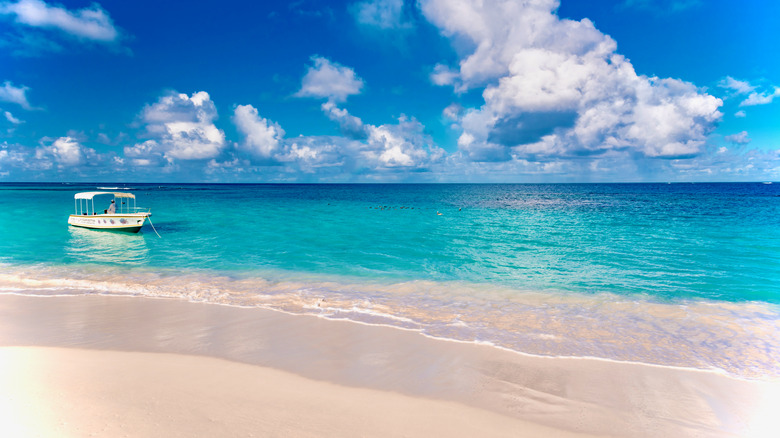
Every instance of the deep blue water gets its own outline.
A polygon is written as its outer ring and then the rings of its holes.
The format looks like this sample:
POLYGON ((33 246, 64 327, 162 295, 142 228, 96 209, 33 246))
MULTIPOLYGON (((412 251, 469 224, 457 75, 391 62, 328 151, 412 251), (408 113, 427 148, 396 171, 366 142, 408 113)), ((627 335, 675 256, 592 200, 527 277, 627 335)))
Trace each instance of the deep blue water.
MULTIPOLYGON (((477 315, 511 319, 513 313, 576 305, 585 310, 556 318, 600 318, 615 301, 646 306, 743 305, 725 312, 733 316, 750 304, 767 305, 769 329, 778 327, 773 313, 780 302, 780 184, 745 183, 697 184, 407 185, 192 185, 126 184, 137 197, 138 206, 151 207, 159 239, 148 223, 137 236, 67 227, 67 215, 74 210, 74 193, 118 184, 26 184, 0 183, 0 268, 7 272, 6 290, 41 293, 42 284, 17 285, 21 279, 49 281, 47 288, 70 284, 75 290, 175 296, 233 304, 261 305, 299 311, 322 309, 321 299, 331 303, 331 316, 361 319, 367 314, 416 328, 435 320, 441 336, 483 340, 521 350, 558 355, 562 351, 527 348, 529 340, 508 343, 503 337, 527 333, 514 322, 497 336, 496 327, 477 315), (466 336, 459 332, 464 325, 470 330, 466 336)), ((635 315, 615 324, 630 324, 635 315)), ((597 350, 589 355, 611 356, 597 350)))

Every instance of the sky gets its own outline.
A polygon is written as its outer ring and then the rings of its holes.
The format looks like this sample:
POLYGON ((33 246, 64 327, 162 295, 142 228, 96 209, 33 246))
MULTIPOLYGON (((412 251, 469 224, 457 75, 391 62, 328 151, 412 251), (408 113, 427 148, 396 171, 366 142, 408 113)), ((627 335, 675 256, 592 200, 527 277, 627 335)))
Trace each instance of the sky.
POLYGON ((464 182, 471 183, 780 181, 780 3, 767 1, 687 0, 389 0, 269 2, 225 0, 214 2, 0 0, 0 181, 281 183, 286 182, 464 182))

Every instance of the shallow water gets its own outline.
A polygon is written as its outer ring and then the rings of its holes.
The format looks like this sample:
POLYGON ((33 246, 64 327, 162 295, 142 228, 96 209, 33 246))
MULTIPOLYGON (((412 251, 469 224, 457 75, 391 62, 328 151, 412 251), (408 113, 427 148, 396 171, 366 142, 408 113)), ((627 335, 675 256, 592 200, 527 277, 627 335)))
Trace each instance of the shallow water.
POLYGON ((444 338, 483 342, 531 354, 595 357, 720 370, 744 377, 779 376, 780 368, 780 184, 401 185, 132 185, 140 206, 151 207, 159 239, 148 224, 138 235, 92 231, 66 226, 67 215, 74 209, 73 193, 115 183, 82 185, 50 184, 0 184, 0 206, 7 214, 0 216, 0 292, 38 295, 97 293, 176 297, 231 305, 256 306, 397 326, 444 338))

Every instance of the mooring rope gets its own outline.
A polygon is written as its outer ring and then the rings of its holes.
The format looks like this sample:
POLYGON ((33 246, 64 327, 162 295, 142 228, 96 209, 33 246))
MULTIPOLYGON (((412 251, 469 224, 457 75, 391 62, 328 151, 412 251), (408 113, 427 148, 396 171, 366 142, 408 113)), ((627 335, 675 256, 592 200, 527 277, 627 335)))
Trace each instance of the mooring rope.
POLYGON ((156 230, 151 220, 150 216, 147 216, 148 221, 149 219, 150 224, 152 227, 154 231, 158 237, 158 238, 162 238, 156 230))

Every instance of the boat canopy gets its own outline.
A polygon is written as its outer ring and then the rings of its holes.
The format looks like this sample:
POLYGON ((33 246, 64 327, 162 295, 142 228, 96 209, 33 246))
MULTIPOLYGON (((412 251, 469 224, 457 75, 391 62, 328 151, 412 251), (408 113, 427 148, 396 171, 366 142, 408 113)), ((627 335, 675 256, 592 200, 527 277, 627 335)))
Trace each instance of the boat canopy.
POLYGON ((135 195, 131 193, 121 192, 82 192, 80 193, 76 193, 74 197, 76 199, 86 199, 91 200, 94 196, 103 195, 112 195, 116 198, 128 198, 135 199, 135 195))

